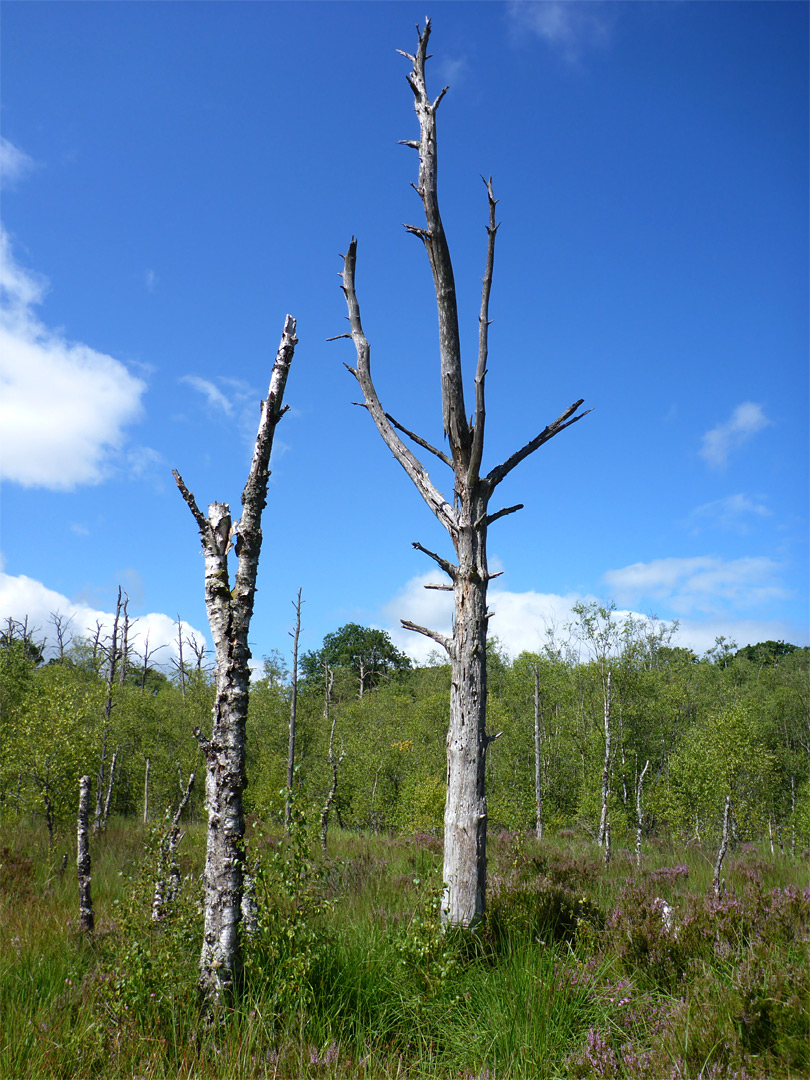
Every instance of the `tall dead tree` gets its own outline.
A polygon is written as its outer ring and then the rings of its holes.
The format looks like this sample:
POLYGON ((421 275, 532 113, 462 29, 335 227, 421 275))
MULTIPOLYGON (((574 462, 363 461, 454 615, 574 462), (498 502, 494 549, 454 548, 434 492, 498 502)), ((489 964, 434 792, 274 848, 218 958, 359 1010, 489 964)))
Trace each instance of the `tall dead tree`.
POLYGON ((424 244, 432 272, 438 311, 443 428, 450 452, 443 451, 397 422, 381 405, 371 377, 369 343, 363 330, 355 285, 357 242, 353 237, 343 261, 342 286, 347 303, 350 333, 357 355, 357 367, 348 369, 356 377, 378 432, 449 535, 456 555, 455 563, 415 542, 413 546, 433 559, 449 578, 455 601, 452 637, 402 619, 403 626, 433 639, 448 652, 452 669, 450 718, 447 740, 447 795, 445 817, 443 922, 467 928, 479 922, 485 907, 487 811, 485 793, 485 754, 490 739, 485 728, 487 689, 486 675, 487 591, 489 579, 486 548, 488 527, 495 521, 522 508, 522 503, 490 512, 489 503, 497 487, 519 463, 581 417, 578 401, 504 462, 482 476, 490 295, 492 283, 496 232, 495 201, 491 179, 486 184, 489 205, 488 240, 479 319, 479 343, 475 383, 475 412, 469 420, 465 409, 458 316, 453 269, 438 204, 436 114, 447 87, 432 102, 426 89, 425 68, 431 25, 427 19, 415 55, 401 53, 413 64, 408 80, 413 92, 420 131, 420 139, 403 142, 420 153, 417 190, 424 208, 426 226, 404 226, 424 244), (449 501, 431 480, 424 466, 404 443, 401 434, 435 457, 453 473, 453 497, 449 501))
POLYGON ((207 847, 204 874, 204 934, 200 965, 200 990, 208 1008, 224 1003, 240 987, 242 960, 239 932, 243 886, 243 792, 246 786, 245 759, 245 734, 250 676, 248 634, 253 610, 259 557, 262 543, 261 516, 266 503, 270 458, 276 426, 287 408, 282 400, 297 340, 295 319, 288 315, 270 379, 267 397, 261 404, 261 417, 249 475, 242 494, 241 520, 233 524, 228 504, 212 503, 205 518, 179 473, 174 470, 175 481, 199 528, 205 559, 205 593, 207 613, 216 652, 216 688, 211 738, 194 729, 206 760, 207 847), (233 591, 229 580, 228 556, 233 549, 237 562, 233 591))
POLYGON ((88 836, 88 825, 91 779, 86 775, 80 779, 80 795, 77 819, 77 863, 79 902, 79 928, 86 933, 92 933, 94 928, 94 916, 91 889, 91 859, 88 836))

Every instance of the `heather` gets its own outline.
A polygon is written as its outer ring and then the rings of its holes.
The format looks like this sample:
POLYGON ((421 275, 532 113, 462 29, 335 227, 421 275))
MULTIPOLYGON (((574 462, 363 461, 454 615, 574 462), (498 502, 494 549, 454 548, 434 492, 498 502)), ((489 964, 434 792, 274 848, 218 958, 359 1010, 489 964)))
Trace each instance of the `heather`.
POLYGON ((307 814, 296 809, 291 837, 256 817, 249 824, 248 857, 256 871, 257 927, 246 944, 247 964, 241 1001, 212 1020, 201 1013, 196 988, 201 923, 199 889, 203 834, 192 824, 177 852, 183 881, 169 918, 156 925, 151 910, 163 823, 153 829, 118 818, 93 842, 96 930, 92 938, 78 933, 75 872, 61 867, 65 836, 50 850, 41 830, 22 824, 4 832, 0 878, 0 1026, 0 1074, 10 1077, 315 1077, 560 1078, 619 1077, 636 1080, 806 1077, 810 1072, 810 894, 807 857, 771 854, 768 845, 739 845, 728 860, 722 897, 712 894, 712 849, 645 844, 640 867, 628 851, 607 862, 591 839, 574 829, 539 842, 530 834, 502 829, 490 842, 490 896, 487 922, 476 935, 442 933, 437 916, 441 882, 441 841, 427 832, 387 837, 332 830, 326 860, 307 814))

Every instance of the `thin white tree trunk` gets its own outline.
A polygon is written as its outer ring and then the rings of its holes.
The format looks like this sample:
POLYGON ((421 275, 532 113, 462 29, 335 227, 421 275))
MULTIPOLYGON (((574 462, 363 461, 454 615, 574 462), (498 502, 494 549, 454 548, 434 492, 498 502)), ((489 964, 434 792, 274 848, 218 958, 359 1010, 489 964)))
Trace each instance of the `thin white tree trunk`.
MULTIPOLYGON (((330 734, 328 748, 328 761, 331 777, 330 787, 320 816, 322 853, 325 859, 327 852, 327 840, 329 816, 338 789, 338 769, 345 755, 345 749, 342 748, 339 758, 335 758, 334 747, 334 738, 337 716, 336 712, 332 712, 330 734)), ((330 720, 330 711, 334 677, 334 672, 324 663, 325 696, 324 701, 324 718, 328 726, 330 720)))
POLYGON ((610 780, 610 766, 612 747, 611 714, 611 672, 608 668, 604 689, 604 743, 605 747, 603 765, 601 795, 601 812, 598 836, 598 843, 601 847, 605 842, 608 813, 608 804, 610 780))
POLYGON ((643 769, 638 778, 636 789, 636 813, 637 821, 636 844, 636 861, 639 868, 641 865, 642 853, 643 811, 642 796, 643 782, 649 766, 649 760, 647 760, 643 769))
POLYGON ((149 810, 149 789, 150 767, 150 760, 147 757, 145 767, 144 790, 144 798, 143 821, 144 825, 148 822, 149 810))
POLYGON ((94 917, 91 890, 91 860, 88 835, 88 826, 90 795, 90 777, 86 775, 80 779, 80 793, 77 822, 77 863, 79 902, 79 925, 81 930, 89 934, 94 931, 94 917))
POLYGON ((534 725, 535 775, 535 802, 536 810, 535 835, 538 840, 543 840, 543 803, 541 725, 540 692, 539 666, 535 665, 533 670, 534 676, 534 725))
POLYGON ((194 729, 206 760, 206 800, 208 827, 204 875, 204 931, 200 965, 200 988, 206 1008, 216 1008, 239 992, 242 974, 242 955, 239 930, 242 915, 244 814, 242 797, 247 781, 245 770, 245 734, 250 676, 248 635, 253 609, 259 557, 262 543, 261 518, 266 501, 270 459, 275 429, 286 408, 281 405, 297 339, 295 319, 288 315, 272 372, 267 398, 262 402, 260 423, 249 475, 243 491, 241 520, 233 525, 228 504, 212 503, 206 519, 178 473, 174 472, 176 483, 200 530, 205 558, 205 592, 207 612, 216 654, 216 686, 211 738, 205 737, 199 728, 194 729), (235 586, 231 589, 228 568, 228 553, 234 548, 237 559, 235 586))
POLYGON ((301 622, 302 589, 298 589, 297 599, 293 604, 296 614, 295 628, 292 633, 293 641, 293 662, 291 682, 290 714, 288 740, 287 773, 287 785, 285 797, 285 811, 284 815, 285 829, 289 832, 291 821, 291 803, 294 779, 297 708, 298 674, 298 653, 301 622))
POLYGON ((177 848, 183 837, 179 827, 182 814, 192 794, 195 776, 192 772, 169 828, 160 843, 158 858, 158 870, 152 906, 152 919, 156 922, 162 921, 170 911, 180 886, 181 878, 175 856, 177 848))
POLYGON ((713 883, 713 892, 716 899, 719 899, 722 895, 724 883, 721 879, 721 871, 723 862, 728 849, 729 833, 729 825, 731 809, 731 797, 727 794, 724 807, 722 838, 714 870, 713 883))

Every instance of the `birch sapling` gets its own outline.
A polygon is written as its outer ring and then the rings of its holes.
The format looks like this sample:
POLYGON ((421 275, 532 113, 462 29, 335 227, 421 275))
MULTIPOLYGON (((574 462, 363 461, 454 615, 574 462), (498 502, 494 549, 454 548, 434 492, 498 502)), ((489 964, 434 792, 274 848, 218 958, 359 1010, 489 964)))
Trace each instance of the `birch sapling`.
POLYGON ((258 565, 262 541, 261 518, 266 503, 270 459, 276 426, 287 408, 281 404, 297 341, 295 319, 288 315, 270 378, 268 393, 261 405, 261 417, 248 478, 242 493, 241 520, 233 524, 227 503, 212 503, 205 518, 177 470, 174 479, 199 528, 205 559, 205 595, 207 612, 216 654, 215 691, 211 737, 207 738, 198 727, 194 731, 206 760, 206 801, 208 825, 204 875, 204 929, 199 983, 204 1005, 210 1011, 232 999, 239 990, 242 973, 242 955, 239 929, 242 915, 244 814, 243 793, 247 782, 245 770, 245 734, 250 676, 248 634, 253 611, 258 565), (228 555, 233 550, 237 560, 234 588, 229 581, 228 555))
POLYGON ((426 226, 404 226, 424 244, 432 274, 438 316, 442 418, 448 453, 402 425, 383 409, 372 380, 369 342, 364 333, 355 284, 357 241, 353 238, 343 259, 342 284, 351 332, 338 337, 352 337, 358 366, 347 368, 360 384, 363 402, 384 441, 448 534, 456 555, 455 563, 415 542, 413 546, 431 558, 452 582, 439 586, 454 593, 454 623, 451 637, 404 619, 401 625, 436 641, 449 655, 452 670, 450 714, 447 741, 447 793, 445 814, 442 919, 445 925, 469 928, 479 923, 485 909, 487 809, 485 791, 485 755, 492 738, 486 731, 486 682, 487 588, 490 577, 486 551, 488 526, 523 507, 521 503, 489 513, 489 502, 499 484, 524 459, 582 417, 579 400, 501 464, 481 476, 485 419, 485 385, 488 357, 489 308, 497 228, 492 180, 485 181, 489 208, 488 239, 480 307, 474 414, 468 419, 464 401, 459 324, 453 267, 439 209, 437 179, 437 111, 447 87, 432 101, 427 92, 425 70, 431 25, 427 19, 414 54, 402 53, 413 65, 408 77, 419 125, 419 139, 402 141, 419 154, 417 190, 425 214, 426 226), (401 434, 437 459, 453 473, 453 497, 449 501, 432 481, 423 464, 403 442, 401 434))

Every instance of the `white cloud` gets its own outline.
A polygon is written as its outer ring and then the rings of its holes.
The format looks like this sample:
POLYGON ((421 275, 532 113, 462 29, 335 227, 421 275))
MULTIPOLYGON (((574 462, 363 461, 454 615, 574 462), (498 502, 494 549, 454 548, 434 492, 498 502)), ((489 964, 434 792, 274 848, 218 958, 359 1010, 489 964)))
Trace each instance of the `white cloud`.
POLYGON ((144 276, 144 281, 147 292, 154 293, 157 285, 157 275, 153 269, 146 269, 144 276))
POLYGON ((34 168, 35 164, 32 158, 5 138, 0 135, 0 179, 4 187, 11 186, 30 172, 34 168))
MULTIPOLYGON (((52 645, 55 641, 55 635, 49 621, 53 613, 61 614, 65 620, 71 620, 69 630, 71 636, 86 636, 94 631, 97 623, 102 624, 104 634, 110 634, 115 614, 97 609, 85 603, 75 602, 38 581, 24 575, 15 576, 0 572, 0 627, 9 617, 21 621, 28 617, 28 626, 35 630, 34 639, 39 641, 46 637, 52 645)), ((134 623, 129 639, 136 652, 142 650, 148 634, 150 652, 160 649, 155 656, 155 665, 166 668, 172 659, 179 658, 176 620, 163 613, 138 613, 130 602, 128 613, 134 623)), ((206 635, 183 621, 183 636, 202 643, 207 641, 206 635)))
POLYGON ((0 226, 0 290, 3 300, 0 330, 0 477, 27 486, 69 491, 79 484, 98 484, 107 474, 112 455, 125 445, 125 427, 139 418, 145 383, 132 375, 122 363, 81 343, 68 342, 60 333, 47 329, 32 310, 45 293, 45 281, 22 269, 13 259, 7 234, 0 226))
POLYGON ((232 415, 233 407, 231 402, 219 388, 209 380, 193 375, 181 376, 179 381, 187 384, 205 396, 210 406, 216 409, 220 409, 228 415, 232 415))
MULTIPOLYGON (((655 602, 665 603, 671 613, 665 621, 677 616, 680 625, 672 644, 688 647, 702 656, 721 635, 742 645, 770 639, 802 642, 807 630, 784 620, 740 617, 739 609, 787 595, 777 578, 778 565, 766 558, 729 561, 708 557, 696 559, 664 559, 646 564, 641 563, 604 575, 614 597, 621 603, 643 602, 643 612, 629 606, 617 611, 617 618, 646 619, 655 602)), ((572 607, 579 602, 606 601, 589 594, 553 594, 530 591, 515 592, 492 585, 488 592, 488 607, 494 613, 488 628, 512 658, 524 651, 539 652, 547 642, 549 629, 554 631, 559 644, 567 639, 566 626, 574 621, 572 607)), ((420 664, 437 651, 445 660, 444 650, 429 637, 401 628, 401 618, 448 636, 452 633, 452 593, 425 589, 424 585, 438 582, 443 575, 430 572, 413 578, 382 609, 379 625, 387 631, 395 645, 420 664)))
POLYGON ((700 454, 711 467, 721 469, 727 465, 730 453, 740 447, 754 435, 772 423, 764 414, 761 405, 751 402, 744 402, 735 408, 729 420, 718 425, 703 435, 700 454))
POLYGON ((768 557, 750 557, 728 560, 713 556, 700 556, 689 558, 664 558, 645 563, 638 563, 605 573, 603 580, 620 603, 647 602, 665 602, 677 616, 698 612, 720 615, 727 606, 740 610, 751 609, 758 605, 785 598, 790 595, 779 579, 780 565, 768 557))
POLYGON ((761 500, 755 500, 743 494, 735 494, 700 505, 690 512, 689 519, 694 533, 700 532, 703 526, 718 527, 724 530, 745 534, 750 531, 750 518, 763 518, 773 516, 771 511, 761 500))
POLYGON ((590 48, 603 46, 608 42, 614 13, 608 11, 606 5, 587 2, 587 0, 510 0, 508 11, 514 35, 521 40, 528 34, 539 38, 551 47, 560 51, 568 62, 576 63, 584 51, 590 48))
MULTIPOLYGON (((572 618, 571 608, 581 597, 575 595, 563 596, 533 592, 517 593, 491 585, 488 591, 488 608, 494 613, 489 625, 490 636, 496 636, 508 653, 514 656, 523 651, 540 651, 546 642, 546 629, 562 626, 572 618)), ((416 661, 424 662, 430 654, 440 648, 432 639, 401 627, 398 620, 405 619, 445 635, 451 634, 453 606, 452 593, 427 589, 425 585, 439 582, 442 576, 439 571, 412 578, 404 587, 383 609, 384 621, 393 642, 416 661)))

